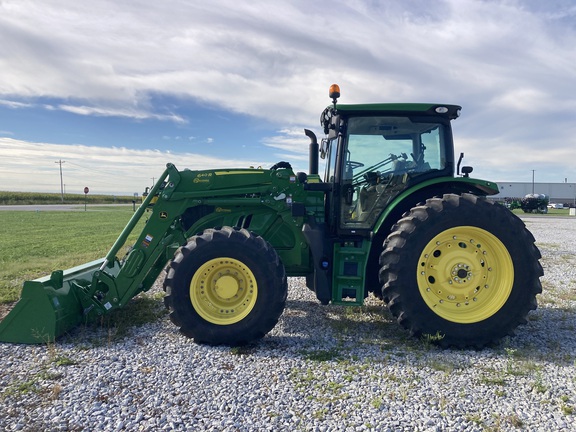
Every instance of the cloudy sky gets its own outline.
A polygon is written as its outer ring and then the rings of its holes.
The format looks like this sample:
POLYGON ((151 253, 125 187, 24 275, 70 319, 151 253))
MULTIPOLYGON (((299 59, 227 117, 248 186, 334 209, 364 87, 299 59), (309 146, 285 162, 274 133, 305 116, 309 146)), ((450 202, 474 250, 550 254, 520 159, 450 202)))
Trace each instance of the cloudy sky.
POLYGON ((60 160, 66 192, 79 194, 86 185, 95 193, 129 194, 140 192, 161 174, 167 161, 191 170, 220 167, 269 166, 280 160, 289 160, 298 170, 307 170, 307 140, 301 129, 310 127, 320 138, 319 114, 329 102, 328 86, 336 82, 342 87, 341 103, 386 102, 437 102, 463 105, 462 117, 453 123, 457 152, 465 152, 465 163, 474 166, 474 176, 497 181, 531 181, 534 169, 536 182, 576 182, 576 3, 572 0, 354 0, 325 2, 305 0, 280 1, 182 0, 94 0, 86 3, 73 0, 0 0, 0 190, 60 192, 60 160))

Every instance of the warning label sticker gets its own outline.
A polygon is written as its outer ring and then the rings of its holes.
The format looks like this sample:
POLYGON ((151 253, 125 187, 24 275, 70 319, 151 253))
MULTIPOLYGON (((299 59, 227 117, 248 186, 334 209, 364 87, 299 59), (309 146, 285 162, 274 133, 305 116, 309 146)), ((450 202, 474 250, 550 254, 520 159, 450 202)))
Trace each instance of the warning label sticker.
POLYGON ((152 242, 153 238, 151 235, 147 234, 145 237, 144 241, 142 243, 143 247, 148 247, 151 242, 152 242))

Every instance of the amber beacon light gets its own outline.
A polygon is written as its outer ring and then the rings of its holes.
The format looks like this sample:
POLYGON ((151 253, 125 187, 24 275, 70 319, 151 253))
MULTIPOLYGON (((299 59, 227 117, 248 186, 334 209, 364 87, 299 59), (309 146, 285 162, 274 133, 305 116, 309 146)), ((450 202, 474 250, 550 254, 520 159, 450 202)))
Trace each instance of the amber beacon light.
POLYGON ((334 104, 336 102, 336 98, 337 100, 340 96, 340 87, 336 84, 332 84, 329 89, 329 97, 334 100, 334 104))

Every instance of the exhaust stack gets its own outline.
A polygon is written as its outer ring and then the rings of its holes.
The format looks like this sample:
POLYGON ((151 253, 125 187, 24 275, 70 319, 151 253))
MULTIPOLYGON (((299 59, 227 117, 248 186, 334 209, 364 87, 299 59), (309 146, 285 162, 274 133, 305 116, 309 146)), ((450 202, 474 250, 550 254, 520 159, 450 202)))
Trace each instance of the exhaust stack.
POLYGON ((319 152, 319 147, 316 135, 312 131, 308 129, 304 129, 305 134, 310 138, 309 151, 309 174, 318 174, 319 160, 318 156, 319 152))

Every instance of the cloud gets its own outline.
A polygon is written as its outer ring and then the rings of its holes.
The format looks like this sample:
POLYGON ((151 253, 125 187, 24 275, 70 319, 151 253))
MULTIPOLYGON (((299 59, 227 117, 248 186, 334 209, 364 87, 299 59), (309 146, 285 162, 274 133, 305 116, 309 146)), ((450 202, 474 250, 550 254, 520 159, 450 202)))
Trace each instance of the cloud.
POLYGON ((278 135, 274 136, 266 137, 261 141, 264 145, 272 148, 281 150, 288 153, 290 157, 296 157, 300 156, 307 159, 308 151, 308 143, 302 129, 292 128, 288 129, 285 129, 278 131, 278 135))
POLYGON ((27 108, 28 108, 34 105, 26 103, 25 103, 7 100, 0 100, 0 104, 1 106, 5 106, 12 109, 27 108))
MULTIPOLYGON (((362 1, 334 2, 328 15, 325 8, 300 1, 272 5, 268 2, 241 3, 217 0, 198 4, 171 2, 168 6, 149 1, 134 3, 101 1, 87 8, 74 2, 62 2, 59 9, 48 1, 30 7, 24 2, 3 3, 2 26, 3 40, 11 40, 19 54, 4 55, 2 63, 26 58, 8 69, 11 76, 0 84, 0 93, 34 96, 74 97, 114 104, 119 101, 149 109, 149 92, 170 93, 201 99, 243 113, 277 119, 285 114, 278 107, 300 107, 307 114, 318 108, 301 104, 313 98, 323 104, 327 85, 333 80, 344 79, 346 94, 359 100, 390 98, 401 99, 445 95, 448 90, 466 93, 464 86, 482 91, 495 85, 520 84, 526 79, 527 64, 532 66, 531 78, 537 78, 542 70, 553 73, 554 67, 566 54, 563 49, 574 36, 558 41, 544 18, 515 2, 443 1, 431 3, 419 1, 378 4, 362 1), (335 28, 338 32, 324 30, 323 24, 335 28)), ((565 68, 574 63, 564 59, 565 68)))
MULTIPOLYGON (((573 24, 576 8, 570 1, 460 0, 377 2, 367 0, 335 1, 327 5, 301 0, 287 2, 214 0, 209 2, 153 1, 120 2, 104 0, 88 4, 63 0, 42 2, 3 1, 0 5, 0 39, 6 41, 0 51, 0 95, 3 105, 16 108, 46 97, 59 101, 49 107, 87 116, 110 116, 158 120, 181 124, 190 120, 178 108, 158 105, 155 95, 177 96, 182 106, 191 100, 270 121, 281 129, 310 123, 328 102, 327 87, 337 81, 342 87, 342 103, 438 101, 464 105, 463 117, 455 122, 457 144, 498 178, 513 180, 518 149, 529 159, 522 163, 538 165, 544 147, 573 161, 573 119, 576 112, 576 75, 572 72, 576 61, 576 30, 573 24)), ((296 158, 304 157, 307 148, 288 133, 262 140, 262 145, 296 158)), ((564 160, 557 160, 561 170, 576 178, 574 169, 564 160)))
POLYGON ((267 166, 272 162, 257 160, 228 159, 221 157, 211 157, 190 153, 179 153, 157 150, 136 150, 119 147, 101 147, 28 142, 7 138, 0 138, 0 152, 3 156, 0 160, 0 182, 2 189, 10 191, 31 190, 42 192, 60 192, 59 161, 62 161, 63 181, 69 193, 80 193, 87 184, 93 193, 116 194, 128 194, 143 191, 145 187, 150 185, 152 176, 156 178, 164 171, 167 162, 172 162, 180 169, 200 170, 213 168, 228 167, 267 166), (20 189, 23 184, 29 185, 24 189, 20 189))
POLYGON ((484 100, 504 89, 531 88, 553 98, 559 95, 559 83, 551 83, 550 78, 572 69, 574 49, 567 57, 567 50, 574 41, 574 32, 559 40, 549 24, 551 19, 527 9, 521 2, 455 0, 430 3, 421 1, 375 3, 366 1, 334 2, 329 13, 322 7, 302 1, 271 4, 265 1, 245 3, 217 0, 203 3, 170 2, 166 6, 148 0, 135 3, 100 1, 88 7, 74 2, 61 2, 57 9, 50 1, 32 5, 22 2, 3 2, 0 23, 0 36, 14 45, 0 58, 0 65, 7 75, 0 83, 0 93, 25 97, 50 96, 64 99, 77 98, 76 107, 64 103, 58 107, 85 115, 153 116, 182 122, 180 117, 155 113, 149 95, 158 92, 199 99, 239 112, 279 121, 301 122, 327 102, 326 88, 333 80, 343 83, 343 96, 354 101, 409 100, 473 95, 484 100))
POLYGON ((77 106, 60 104, 57 109, 81 115, 90 115, 112 117, 126 117, 138 120, 145 119, 167 120, 177 123, 187 123, 187 120, 177 115, 165 115, 155 114, 140 110, 132 109, 115 109, 110 107, 106 108, 102 108, 85 106, 77 106))

